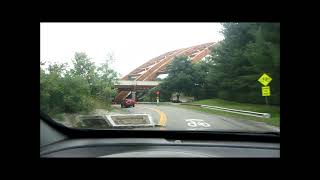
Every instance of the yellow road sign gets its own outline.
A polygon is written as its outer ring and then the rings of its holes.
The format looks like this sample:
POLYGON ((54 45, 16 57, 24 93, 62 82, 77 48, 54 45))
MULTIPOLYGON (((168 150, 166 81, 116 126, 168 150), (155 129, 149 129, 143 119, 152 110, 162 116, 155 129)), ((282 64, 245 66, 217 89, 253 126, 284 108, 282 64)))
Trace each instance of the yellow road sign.
POLYGON ((258 80, 259 82, 265 86, 267 86, 272 80, 272 78, 266 74, 264 73, 258 80))
POLYGON ((271 92, 270 94, 270 86, 264 86, 266 87, 262 87, 262 96, 270 96, 271 92))

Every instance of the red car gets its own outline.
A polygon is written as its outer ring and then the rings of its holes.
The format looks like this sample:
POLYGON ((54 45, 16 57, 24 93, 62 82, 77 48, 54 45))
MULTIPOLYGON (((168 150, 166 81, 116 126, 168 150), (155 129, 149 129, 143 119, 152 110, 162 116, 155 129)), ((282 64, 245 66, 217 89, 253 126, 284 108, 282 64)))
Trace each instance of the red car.
POLYGON ((135 105, 136 101, 132 99, 125 99, 122 103, 121 101, 121 105, 122 109, 124 107, 128 108, 126 107, 135 107, 135 105))

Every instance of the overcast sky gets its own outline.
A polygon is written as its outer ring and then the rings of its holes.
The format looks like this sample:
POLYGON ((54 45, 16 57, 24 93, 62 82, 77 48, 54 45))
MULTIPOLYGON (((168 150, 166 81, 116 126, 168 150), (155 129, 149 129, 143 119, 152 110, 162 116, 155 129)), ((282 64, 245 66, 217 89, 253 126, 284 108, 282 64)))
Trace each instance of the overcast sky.
POLYGON ((103 62, 106 58, 108 53, 113 53, 115 57, 115 62, 112 67, 123 76, 152 58, 173 50, 210 42, 216 42, 223 39, 223 35, 219 32, 222 27, 220 23, 41 23, 41 52, 40 56, 41 61, 52 62, 67 62, 71 64, 75 52, 85 52, 97 65, 103 62))

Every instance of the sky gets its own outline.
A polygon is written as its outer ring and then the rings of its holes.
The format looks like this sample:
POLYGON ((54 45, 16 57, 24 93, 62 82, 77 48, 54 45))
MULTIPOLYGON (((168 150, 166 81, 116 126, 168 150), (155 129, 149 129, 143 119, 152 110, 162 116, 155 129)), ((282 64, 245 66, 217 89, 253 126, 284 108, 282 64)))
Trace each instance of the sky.
POLYGON ((104 62, 110 53, 114 54, 115 62, 110 66, 122 76, 124 76, 139 66, 155 57, 170 51, 210 42, 217 42, 223 39, 223 35, 220 32, 223 26, 219 23, 40 23, 40 61, 55 62, 72 64, 72 60, 74 56, 75 52, 85 52, 91 59, 97 65, 104 62))

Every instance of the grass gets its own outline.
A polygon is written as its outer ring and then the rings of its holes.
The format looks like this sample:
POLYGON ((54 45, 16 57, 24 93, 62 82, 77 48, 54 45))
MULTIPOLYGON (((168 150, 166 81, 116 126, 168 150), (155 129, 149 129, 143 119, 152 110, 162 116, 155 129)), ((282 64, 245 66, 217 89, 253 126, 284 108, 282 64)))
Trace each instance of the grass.
POLYGON ((110 103, 104 102, 103 101, 98 99, 94 99, 94 109, 100 109, 111 110, 111 106, 110 103))
POLYGON ((269 113, 271 114, 271 118, 262 118, 232 113, 228 112, 209 109, 193 106, 184 105, 180 105, 180 107, 192 109, 208 113, 215 114, 236 119, 251 120, 262 122, 279 127, 280 125, 280 107, 278 106, 271 106, 254 104, 242 103, 235 102, 218 99, 207 99, 205 100, 195 101, 191 104, 201 104, 205 105, 218 106, 228 108, 243 110, 259 112, 264 113, 269 113))
MULTIPOLYGON (((51 116, 52 118, 61 122, 65 121, 65 118, 63 114, 52 114, 51 116)), ((49 116, 50 116, 50 115, 49 114, 49 116)))
POLYGON ((78 115, 83 115, 94 114, 94 111, 97 109, 103 109, 109 111, 110 111, 113 109, 109 102, 103 102, 103 101, 96 98, 92 98, 93 106, 92 110, 88 111, 82 111, 71 113, 49 113, 49 116, 58 121, 62 123, 63 122, 67 121, 72 124, 75 124, 75 117, 78 115))

